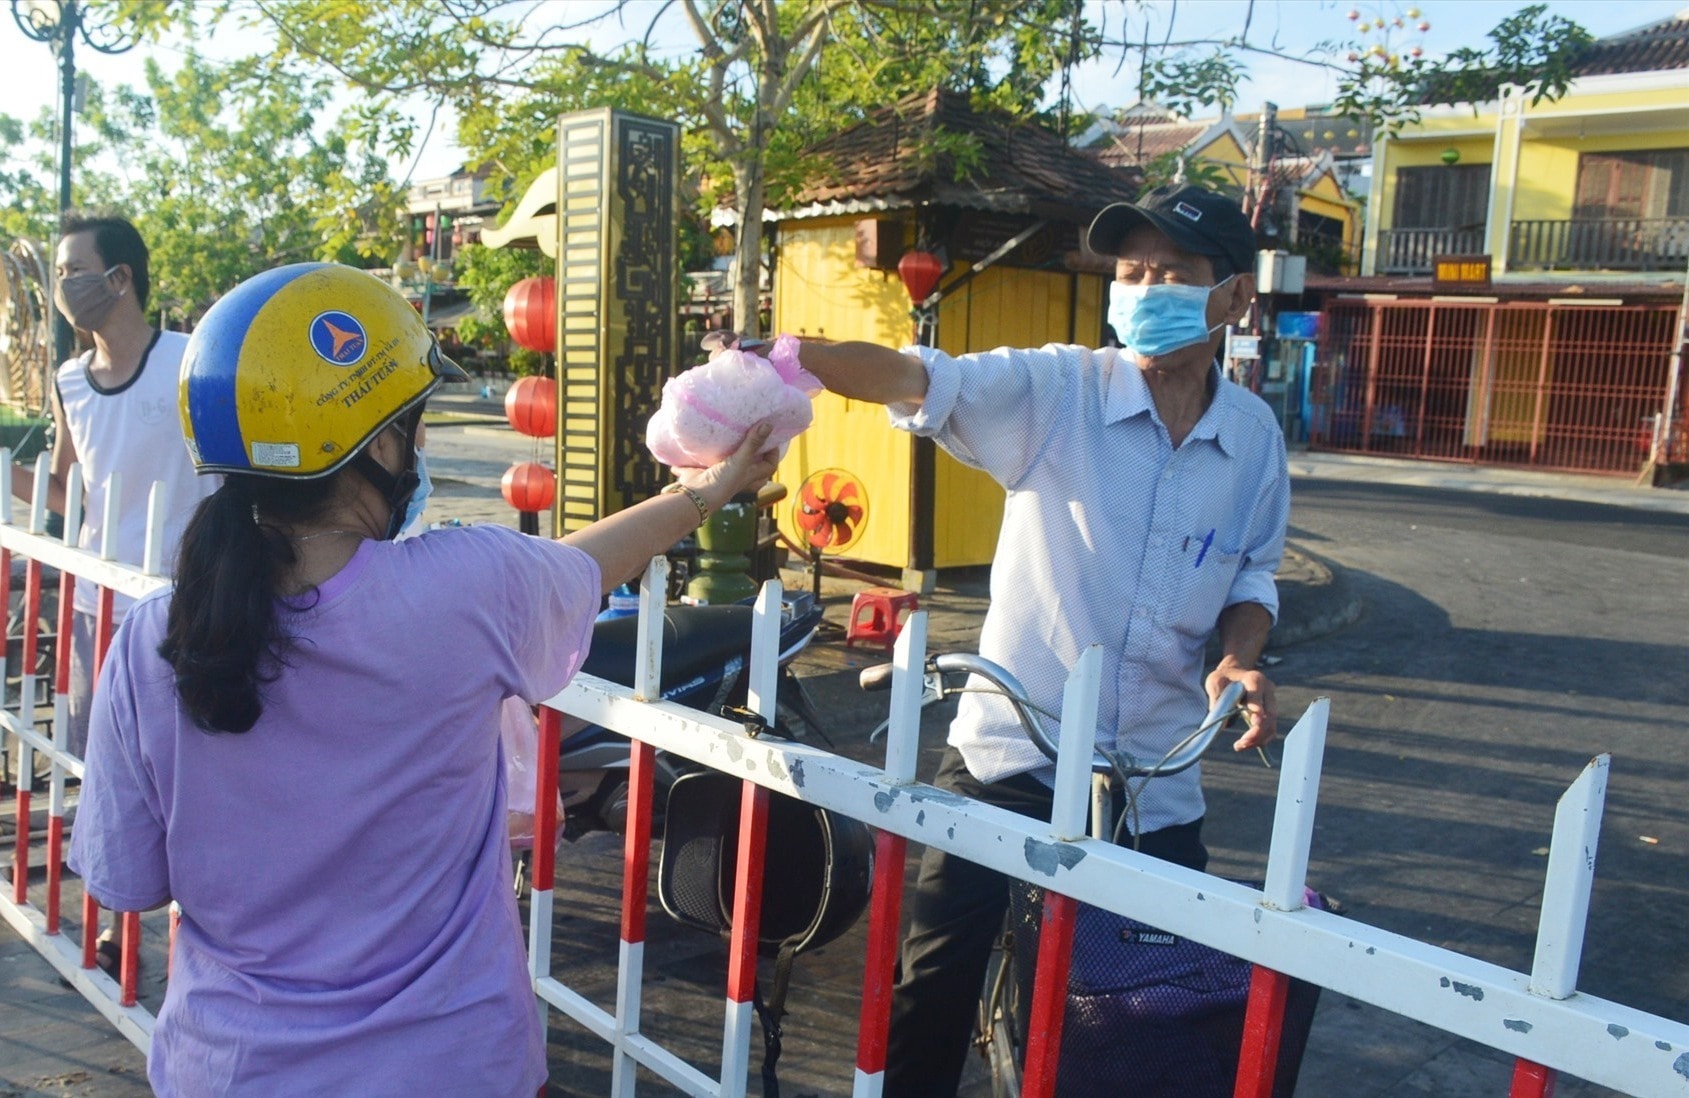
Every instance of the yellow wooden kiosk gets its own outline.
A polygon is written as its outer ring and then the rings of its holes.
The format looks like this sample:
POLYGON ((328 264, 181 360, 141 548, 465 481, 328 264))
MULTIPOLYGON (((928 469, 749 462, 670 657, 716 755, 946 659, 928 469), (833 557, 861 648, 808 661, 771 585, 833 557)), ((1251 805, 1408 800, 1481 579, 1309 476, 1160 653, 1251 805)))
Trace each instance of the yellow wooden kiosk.
MULTIPOLYGON (((1107 167, 1042 127, 973 111, 965 95, 935 92, 898 103, 809 150, 830 167, 826 182, 809 187, 785 210, 774 211, 773 332, 901 346, 915 341, 911 296, 897 270, 901 257, 914 250, 935 256, 944 268, 926 341, 950 353, 1057 342, 1101 343, 1112 262, 1084 251, 1082 231, 1103 206, 1136 196, 1138 174, 1107 167), (970 170, 935 150, 937 134, 968 135, 980 150, 970 170)), ((988 564, 993 558, 1003 507, 1003 491, 985 475, 961 465, 927 441, 891 429, 885 409, 823 393, 815 400, 816 422, 788 451, 777 477, 793 489, 794 503, 780 509, 782 532, 803 545, 794 510, 805 496, 853 482, 866 497, 868 514, 842 554, 855 561, 900 569, 905 588, 929 590, 937 569, 988 564)))

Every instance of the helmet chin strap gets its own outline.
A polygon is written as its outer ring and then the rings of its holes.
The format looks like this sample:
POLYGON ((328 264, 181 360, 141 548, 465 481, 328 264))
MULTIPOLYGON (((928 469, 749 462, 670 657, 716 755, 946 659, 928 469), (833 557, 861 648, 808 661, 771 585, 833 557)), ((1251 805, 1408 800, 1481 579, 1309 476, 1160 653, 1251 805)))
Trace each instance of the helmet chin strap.
POLYGON ((393 423, 389 427, 402 430, 404 437, 405 468, 396 475, 385 468, 369 454, 367 446, 354 457, 351 464, 377 491, 390 504, 390 518, 384 540, 394 540, 402 526, 407 504, 421 481, 415 470, 416 460, 415 438, 420 416, 416 416, 408 425, 393 423))

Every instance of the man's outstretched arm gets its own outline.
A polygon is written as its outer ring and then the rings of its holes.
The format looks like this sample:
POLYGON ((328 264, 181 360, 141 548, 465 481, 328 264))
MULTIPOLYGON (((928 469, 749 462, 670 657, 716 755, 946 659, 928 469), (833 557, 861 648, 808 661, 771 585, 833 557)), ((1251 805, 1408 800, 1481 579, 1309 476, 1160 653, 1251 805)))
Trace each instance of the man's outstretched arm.
POLYGON ((874 343, 852 341, 835 343, 801 343, 800 362, 831 391, 843 397, 881 404, 901 403, 919 405, 926 395, 928 383, 926 368, 919 358, 874 343))

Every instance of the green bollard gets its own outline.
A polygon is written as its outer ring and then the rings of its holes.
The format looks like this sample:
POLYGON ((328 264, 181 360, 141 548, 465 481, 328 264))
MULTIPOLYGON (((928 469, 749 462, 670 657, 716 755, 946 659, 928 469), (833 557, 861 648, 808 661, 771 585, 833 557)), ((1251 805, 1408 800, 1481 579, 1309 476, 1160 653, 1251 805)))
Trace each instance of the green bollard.
POLYGON ((756 537, 757 512, 754 493, 741 493, 714 514, 697 532, 699 574, 687 584, 687 596, 700 603, 725 604, 737 602, 756 595, 759 587, 748 575, 756 537))

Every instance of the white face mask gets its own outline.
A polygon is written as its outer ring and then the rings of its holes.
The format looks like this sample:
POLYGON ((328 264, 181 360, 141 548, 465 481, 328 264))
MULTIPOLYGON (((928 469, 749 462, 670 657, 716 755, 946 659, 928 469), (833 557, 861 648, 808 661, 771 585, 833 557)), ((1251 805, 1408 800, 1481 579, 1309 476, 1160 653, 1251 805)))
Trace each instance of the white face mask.
POLYGON ((400 536, 410 536, 421 532, 421 523, 427 500, 432 493, 432 483, 428 473, 424 451, 419 447, 416 451, 416 460, 414 470, 419 482, 407 501, 402 522, 399 528, 400 536))
POLYGON ((1116 281, 1110 284, 1108 319, 1122 343, 1141 357, 1154 357, 1205 341, 1225 324, 1209 327, 1206 318, 1208 304, 1212 294, 1232 279, 1234 274, 1212 287, 1171 284, 1135 286, 1116 281))

